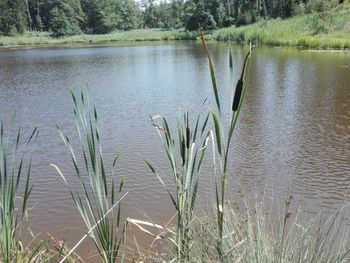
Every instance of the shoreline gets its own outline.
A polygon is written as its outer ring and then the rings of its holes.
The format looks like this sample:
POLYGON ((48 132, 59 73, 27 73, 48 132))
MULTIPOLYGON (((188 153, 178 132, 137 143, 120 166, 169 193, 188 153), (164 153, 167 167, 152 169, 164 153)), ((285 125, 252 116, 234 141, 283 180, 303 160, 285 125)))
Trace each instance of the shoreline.
MULTIPOLYGON (((146 39, 144 40, 118 40, 112 41, 90 42, 73 42, 51 43, 25 44, 21 44, 4 46, 0 45, 0 52, 14 50, 23 50, 46 49, 63 49, 86 48, 113 47, 131 46, 146 45, 151 45, 159 43, 173 43, 193 41, 201 41, 198 39, 146 39)), ((310 52, 316 52, 321 53, 325 52, 338 53, 350 53, 350 48, 342 48, 326 47, 318 48, 299 45, 283 44, 261 43, 255 43, 254 46, 263 46, 273 48, 294 48, 310 52)), ((208 35, 207 43, 224 43, 240 45, 241 44, 247 44, 246 42, 236 41, 225 41, 213 38, 211 35, 208 35)))
MULTIPOLYGON (((128 45, 143 45, 148 42, 151 45, 158 42, 169 43, 174 43, 184 41, 200 41, 199 37, 183 38, 175 35, 172 37, 166 37, 152 38, 152 37, 141 39, 137 38, 133 39, 117 39, 95 40, 95 36, 83 35, 84 40, 77 41, 69 38, 75 38, 80 36, 74 36, 62 39, 49 38, 53 42, 45 42, 47 41, 32 43, 22 43, 24 42, 8 45, 2 45, 0 36, 0 51, 13 50, 39 49, 60 48, 73 48, 96 47, 112 47, 128 45)), ((341 48, 332 46, 330 41, 330 46, 304 45, 300 45, 291 43, 287 43, 257 42, 252 41, 253 44, 257 46, 266 46, 274 48, 282 47, 283 48, 291 47, 314 52, 333 52, 346 53, 350 52, 350 47, 345 47, 341 48)), ((247 44, 248 40, 240 41, 242 40, 225 39, 215 36, 221 30, 217 30, 207 35, 208 42, 243 44, 247 44)), ((116 34, 107 34, 103 36, 106 38, 117 35, 116 34)), ((27 38, 24 36, 20 36, 21 40, 27 38)), ((198 32, 188 32, 193 35, 198 32)), ((9 38, 17 38, 15 37, 6 37, 9 38)), ((123 33, 116 33, 119 34, 123 33)))
MULTIPOLYGON (((313 13, 296 16, 286 19, 277 18, 275 19, 262 19, 254 23, 238 27, 233 26, 214 30, 206 32, 206 41, 213 41, 242 44, 251 43, 258 45, 277 47, 292 47, 310 50, 350 52, 350 4, 344 4, 338 8, 320 13, 313 13)), ((70 48, 92 46, 111 46, 135 43, 143 43, 148 42, 153 43, 159 41, 200 41, 200 35, 198 31, 186 31, 183 29, 171 30, 173 29, 135 29, 128 31, 117 31, 101 35, 91 35, 85 34, 69 36, 58 38, 51 37, 49 32, 27 32, 23 35, 7 36, 0 36, 0 50, 21 49, 48 48, 70 48)))

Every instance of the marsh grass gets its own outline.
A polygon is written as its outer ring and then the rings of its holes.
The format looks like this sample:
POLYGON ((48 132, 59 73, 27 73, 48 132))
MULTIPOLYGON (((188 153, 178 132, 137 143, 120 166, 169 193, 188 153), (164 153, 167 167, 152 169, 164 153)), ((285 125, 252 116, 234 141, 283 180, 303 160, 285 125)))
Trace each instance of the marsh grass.
MULTIPOLYGON (((73 201, 80 215, 84 222, 86 228, 85 232, 86 234, 78 245, 88 236, 91 237, 102 260, 109 263, 116 262, 120 257, 120 247, 124 243, 125 235, 125 226, 121 221, 121 211, 120 194, 122 193, 124 182, 123 177, 118 185, 112 176, 108 172, 105 165, 100 138, 100 132, 98 126, 98 117, 95 105, 91 111, 89 100, 86 101, 82 91, 80 95, 80 104, 73 91, 71 94, 73 102, 77 128, 80 140, 80 148, 75 150, 68 136, 59 128, 58 129, 60 135, 69 152, 75 173, 79 183, 80 189, 71 188, 66 178, 56 165, 51 165, 56 169, 68 188, 73 201), (83 158, 83 164, 77 161, 80 154, 83 158)), ((113 170, 120 155, 117 153, 112 165, 113 170)))
POLYGON ((196 203, 199 179, 201 171, 201 167, 204 159, 210 134, 209 132, 205 134, 206 126, 208 122, 209 115, 201 121, 200 115, 197 117, 194 125, 191 125, 190 115, 187 111, 182 120, 177 120, 177 132, 174 134, 170 129, 166 117, 151 117, 152 123, 157 130, 163 144, 171 169, 175 190, 173 195, 163 181, 159 173, 149 161, 145 160, 145 162, 152 172, 158 179, 167 191, 174 207, 177 213, 176 220, 176 228, 175 240, 172 240, 175 245, 177 253, 176 260, 180 261, 189 260, 192 238, 192 224, 195 218, 194 210, 196 203), (161 118, 161 124, 156 123, 161 118))
POLYGON ((282 45, 297 46, 309 48, 318 48, 325 49, 329 48, 340 49, 346 49, 350 48, 350 4, 344 4, 334 9, 318 14, 310 14, 298 16, 283 20, 281 19, 261 20, 254 24, 240 27, 231 27, 218 30, 213 33, 213 38, 222 41, 248 42, 275 45, 282 45))
MULTIPOLYGON (((2 121, 0 124, 0 245, 1 257, 4 263, 12 262, 24 247, 21 241, 22 235, 22 229, 26 224, 28 209, 28 201, 33 188, 31 181, 31 160, 26 161, 26 151, 32 141, 36 140, 39 131, 35 128, 28 139, 22 143, 21 129, 18 130, 15 137, 11 138, 11 130, 7 134, 2 121), (23 151, 22 147, 24 147, 24 154, 23 151)), ((30 261, 34 254, 29 256, 30 261)), ((14 123, 12 119, 11 126, 14 123)))
MULTIPOLYGON (((231 203, 227 206, 225 214, 225 234, 224 241, 227 247, 232 248, 224 252, 225 257, 229 258, 231 262, 274 262, 287 263, 301 262, 310 263, 333 262, 337 263, 349 261, 349 250, 347 238, 349 234, 349 230, 346 226, 342 218, 341 213, 342 209, 331 215, 321 212, 310 219, 306 219, 305 214, 298 208, 295 214, 291 212, 288 198, 282 210, 276 207, 267 207, 264 198, 260 199, 257 195, 250 198, 245 196, 241 201, 243 204, 242 208, 231 203), (282 212, 275 214, 271 213, 272 210, 278 210, 282 212)), ((217 252, 217 245, 215 233, 217 226, 209 214, 204 217, 198 218, 194 225, 193 238, 197 241, 192 245, 191 256, 191 262, 222 262, 222 257, 217 252)))
POLYGON ((123 42, 155 41, 178 40, 196 40, 198 37, 198 32, 191 32, 182 30, 178 30, 140 29, 139 30, 123 31, 119 32, 119 31, 108 34, 100 35, 90 35, 86 34, 71 36, 60 38, 51 38, 50 33, 40 32, 28 32, 23 35, 18 35, 9 37, 5 36, 0 36, 0 47, 41 46, 70 45, 99 44, 103 44, 123 42))
MULTIPOLYGON (((225 249, 223 248, 224 230, 224 214, 227 168, 228 157, 230 148, 230 144, 237 121, 245 92, 244 82, 246 65, 251 52, 249 52, 245 60, 240 80, 237 84, 233 105, 234 109, 231 115, 231 121, 227 138, 224 135, 223 126, 221 122, 221 107, 220 95, 216 80, 214 66, 204 38, 203 32, 200 29, 200 34, 204 49, 208 59, 209 68, 215 101, 216 110, 210 110, 202 121, 199 115, 191 125, 190 112, 184 114, 183 120, 177 120, 177 132, 172 132, 166 118, 157 116, 151 118, 152 124, 156 127, 165 150, 166 155, 169 161, 174 181, 174 191, 169 190, 163 181, 159 173, 149 161, 145 161, 150 170, 158 179, 167 191, 177 214, 174 243, 177 253, 175 261, 184 262, 190 260, 190 253, 193 242, 193 223, 196 217, 195 213, 196 201, 202 163, 206 156, 206 151, 210 140, 213 146, 212 150, 214 155, 213 162, 216 168, 216 151, 220 162, 219 169, 220 178, 215 185, 218 229, 217 246, 218 253, 224 258, 225 249), (155 122, 161 117, 161 124, 155 122), (175 196, 171 193, 175 191, 175 196)), ((232 57, 230 56, 230 66, 232 66, 232 57)))
MULTIPOLYGON (((218 231, 217 246, 217 250, 222 262, 230 261, 225 247, 224 236, 226 235, 224 229, 226 195, 227 175, 228 175, 227 166, 229 158, 230 148, 234 133, 238 120, 244 98, 247 90, 246 71, 248 60, 251 54, 252 46, 245 58, 240 77, 234 89, 232 101, 232 110, 230 116, 230 123, 229 127, 225 129, 223 122, 221 111, 222 106, 219 99, 220 97, 219 90, 216 81, 215 72, 210 53, 207 47, 203 32, 200 29, 201 40, 206 54, 208 58, 209 69, 211 77, 213 90, 216 102, 216 110, 211 110, 210 113, 214 126, 215 136, 215 140, 213 141, 218 158, 219 164, 219 169, 217 169, 216 158, 214 157, 213 162, 215 170, 215 194, 216 198, 217 220, 218 231)), ((232 55, 229 53, 229 65, 230 69, 233 69, 232 55)))

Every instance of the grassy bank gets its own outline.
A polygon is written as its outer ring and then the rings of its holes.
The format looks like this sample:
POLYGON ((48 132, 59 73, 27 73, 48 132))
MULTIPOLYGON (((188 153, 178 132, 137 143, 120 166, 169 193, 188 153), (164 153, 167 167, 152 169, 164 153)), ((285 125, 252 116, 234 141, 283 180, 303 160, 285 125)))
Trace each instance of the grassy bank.
POLYGON ((152 41, 175 40, 192 40, 197 39, 199 32, 188 32, 180 30, 170 30, 148 29, 144 29, 138 30, 117 32, 101 35, 89 35, 85 34, 59 38, 52 38, 48 32, 28 32, 23 35, 0 37, 0 48, 10 48, 44 46, 79 45, 98 44, 104 44, 117 42, 140 41, 152 41))
MULTIPOLYGON (((272 45, 285 45, 321 49, 350 49, 350 4, 343 4, 332 10, 325 12, 293 17, 285 20, 280 19, 264 20, 258 21, 257 23, 245 26, 220 29, 213 32, 210 38, 220 41, 249 42, 272 45)), ((199 33, 179 30, 141 29, 138 30, 115 32, 103 35, 89 35, 85 34, 60 38, 52 38, 48 32, 36 33, 38 32, 27 32, 27 34, 8 37, 0 36, 0 48, 10 48, 50 46, 69 46, 103 44, 123 42, 150 41, 179 40, 199 40, 199 33)))
POLYGON ((339 49, 346 49, 350 48, 350 4, 344 4, 335 9, 326 12, 293 17, 289 19, 285 19, 263 20, 247 26, 226 28, 214 32, 213 37, 218 40, 223 41, 227 41, 250 42, 273 45, 282 45, 297 46, 309 48, 326 49, 326 48, 339 49))

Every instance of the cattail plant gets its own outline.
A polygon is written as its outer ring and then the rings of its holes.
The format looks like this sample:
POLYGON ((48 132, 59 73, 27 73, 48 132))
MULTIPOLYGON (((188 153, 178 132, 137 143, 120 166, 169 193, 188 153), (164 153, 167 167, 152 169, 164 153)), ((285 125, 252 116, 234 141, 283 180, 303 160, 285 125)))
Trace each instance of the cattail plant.
MULTIPOLYGON (((220 181, 215 183, 216 208, 217 210, 218 237, 217 244, 217 250, 222 261, 229 260, 227 259, 224 247, 224 222, 225 200, 227 177, 227 166, 231 143, 234 131, 237 123, 243 100, 247 87, 245 78, 245 74, 249 56, 250 58, 252 47, 246 56, 240 78, 237 83, 232 103, 232 108, 230 124, 227 133, 227 137, 225 137, 224 127, 222 123, 222 118, 220 97, 215 75, 214 67, 204 36, 203 32, 200 28, 200 35, 203 46, 208 59, 209 67, 216 104, 217 111, 211 109, 211 114, 214 125, 215 135, 216 149, 220 163, 220 181)), ((229 65, 231 69, 233 66, 232 55, 229 53, 229 65)))
POLYGON ((210 133, 204 134, 209 117, 208 115, 201 123, 200 117, 197 117, 195 124, 191 126, 190 115, 187 111, 182 120, 178 120, 177 125, 177 135, 174 136, 165 117, 156 116, 151 118, 152 123, 157 130, 162 141, 171 169, 172 176, 174 180, 175 193, 171 193, 165 184, 159 173, 148 160, 145 161, 147 165, 166 189, 171 199, 173 205, 177 213, 176 226, 176 233, 174 243, 175 243, 177 258, 173 260, 180 262, 187 262, 190 258, 190 253, 192 238, 192 225, 195 218, 194 209, 195 209, 198 187, 201 168, 205 155, 210 133))
POLYGON ((31 175, 31 160, 28 164, 25 160, 25 156, 27 148, 32 140, 36 140, 39 131, 35 128, 28 139, 24 144, 25 147, 24 152, 20 158, 18 158, 19 148, 22 144, 21 139, 21 130, 19 129, 15 138, 11 141, 10 136, 5 136, 4 125, 2 121, 0 124, 0 249, 1 253, 0 258, 4 263, 14 262, 16 259, 16 255, 22 248, 22 244, 20 239, 21 235, 21 225, 27 217, 28 205, 28 201, 33 188, 33 186, 30 181, 31 175), (21 187, 24 187, 24 192, 20 191, 21 187))
MULTIPOLYGON (((98 126, 98 117, 96 107, 93 107, 93 114, 88 110, 89 106, 89 102, 85 100, 83 92, 81 92, 81 105, 79 105, 76 96, 71 91, 74 107, 74 112, 76 120, 76 124, 81 144, 81 153, 84 161, 83 164, 78 163, 78 158, 69 137, 58 127, 58 131, 70 154, 76 176, 80 184, 80 189, 70 189, 70 193, 75 205, 83 220, 88 234, 92 239, 103 261, 107 263, 116 262, 120 254, 120 249, 125 237, 125 225, 121 224, 121 206, 119 202, 119 196, 123 190, 124 178, 122 178, 118 186, 107 172, 104 161, 100 139, 100 134, 98 126), (112 211, 117 205, 117 212, 112 211), (123 226, 121 231, 120 226, 123 226)), ((52 165, 57 171, 69 189, 68 183, 61 170, 55 165, 52 165)), ((118 153, 113 162, 113 170, 120 155, 118 153)))
MULTIPOLYGON (((216 193, 217 215, 219 234, 217 245, 217 250, 220 255, 220 258, 224 258, 224 252, 223 245, 224 233, 223 229, 225 194, 228 156, 230 144, 237 121, 243 95, 245 90, 243 86, 246 64, 250 53, 247 55, 240 80, 237 86, 241 89, 235 96, 238 105, 233 112, 230 127, 226 144, 223 136, 223 128, 221 122, 221 106, 220 97, 216 81, 214 66, 203 35, 203 32, 200 30, 202 42, 208 59, 212 85, 216 104, 217 111, 210 111, 201 123, 199 116, 194 125, 190 125, 190 114, 187 112, 184 116, 183 120, 177 122, 177 138, 176 143, 166 118, 157 116, 151 118, 152 124, 156 127, 163 144, 171 169, 174 180, 175 193, 172 193, 167 187, 159 174, 150 162, 146 161, 147 165, 166 189, 177 212, 175 245, 176 245, 177 256, 176 261, 183 262, 190 260, 190 251, 193 240, 192 239, 193 224, 195 217, 194 213, 200 174, 200 169, 204 159, 209 139, 215 144, 213 151, 217 151, 219 155, 221 171, 221 181, 216 183, 216 193), (209 127, 210 116, 212 117, 215 133, 209 127), (157 123, 157 119, 161 119, 161 123, 157 123), (180 156, 180 160, 177 160, 177 156, 180 156)), ((233 64, 232 57, 230 54, 229 61, 230 68, 233 64)))

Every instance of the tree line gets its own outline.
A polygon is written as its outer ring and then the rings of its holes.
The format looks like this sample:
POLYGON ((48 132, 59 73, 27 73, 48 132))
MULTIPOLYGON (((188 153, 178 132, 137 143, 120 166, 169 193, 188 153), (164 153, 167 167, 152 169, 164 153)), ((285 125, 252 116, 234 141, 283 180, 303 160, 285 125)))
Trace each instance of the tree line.
POLYGON ((162 0, 157 2, 153 0, 143 0, 139 1, 129 0, 0 0, 0 35, 9 35, 20 34, 26 31, 49 31, 56 37, 85 33, 90 34, 104 34, 116 30, 129 30, 139 28, 156 28, 196 30, 199 24, 204 28, 208 30, 235 25, 239 26, 252 23, 262 18, 287 18, 294 15, 312 12, 321 12, 342 3, 345 0, 162 0))

